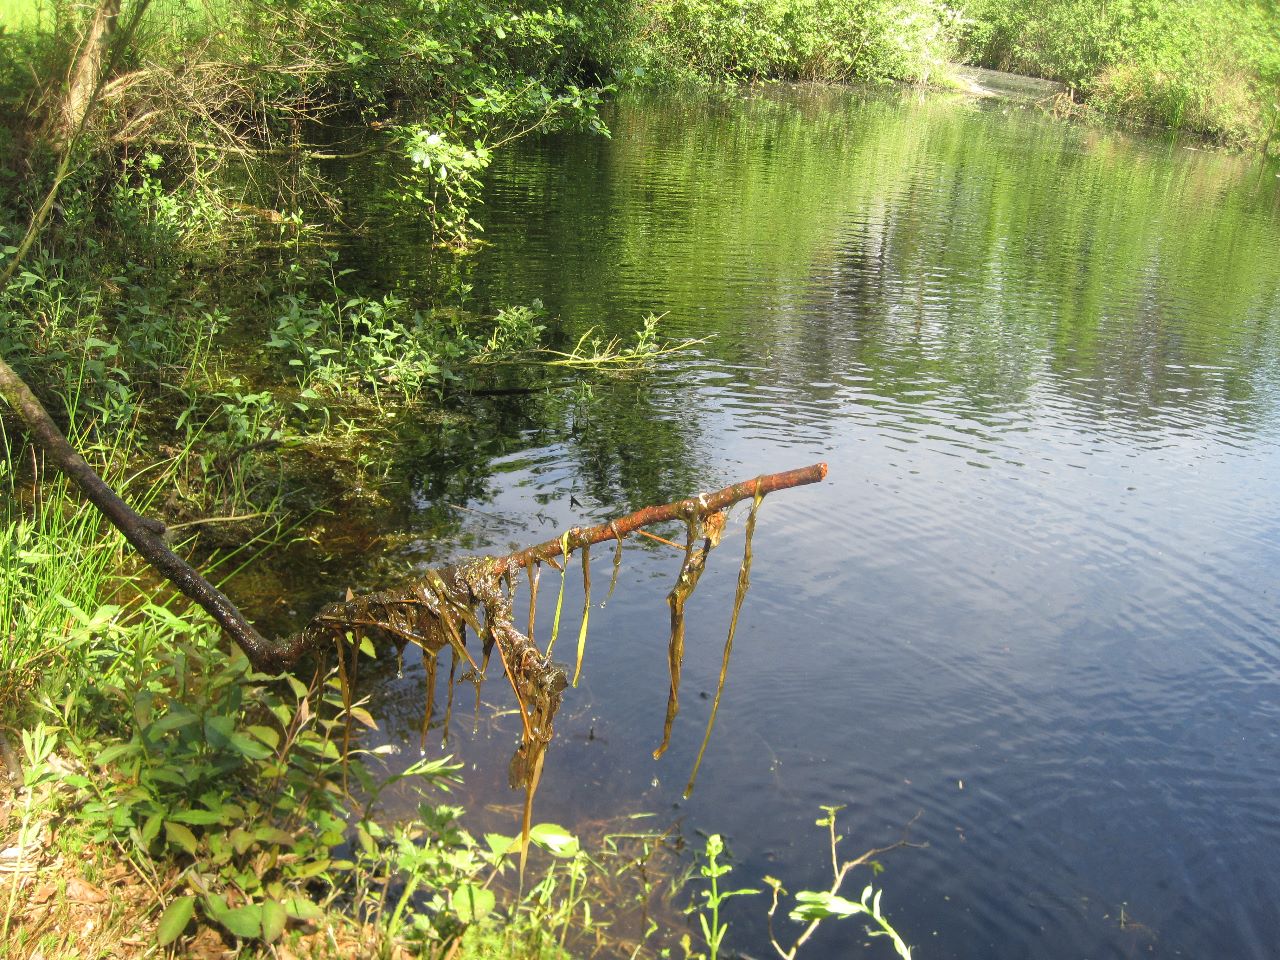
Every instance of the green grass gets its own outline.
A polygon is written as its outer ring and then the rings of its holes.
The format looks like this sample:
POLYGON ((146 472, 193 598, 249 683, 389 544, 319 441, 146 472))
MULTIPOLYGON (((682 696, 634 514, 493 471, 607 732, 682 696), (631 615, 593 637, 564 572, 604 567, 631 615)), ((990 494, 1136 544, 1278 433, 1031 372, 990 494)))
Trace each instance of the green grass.
MULTIPOLYGON (((137 636, 124 643, 124 621, 140 597, 134 589, 120 589, 130 584, 123 540, 106 526, 100 515, 73 492, 64 478, 43 470, 19 480, 17 460, 31 455, 0 427, 0 625, 0 719, 14 719, 29 711, 34 700, 43 695, 61 700, 84 684, 106 659, 116 661, 136 654, 137 636)), ((85 451, 107 477, 115 479, 118 489, 141 507, 153 500, 171 475, 162 469, 147 482, 139 475, 124 475, 124 465, 136 461, 136 453, 124 439, 116 447, 85 451)))

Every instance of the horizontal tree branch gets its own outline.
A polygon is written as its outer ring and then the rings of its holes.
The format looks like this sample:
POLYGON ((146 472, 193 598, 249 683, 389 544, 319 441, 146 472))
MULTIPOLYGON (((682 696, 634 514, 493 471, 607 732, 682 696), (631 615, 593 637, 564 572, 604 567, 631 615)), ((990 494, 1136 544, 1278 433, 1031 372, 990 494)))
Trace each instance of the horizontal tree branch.
MULTIPOLYGON (((294 669, 306 653, 318 648, 324 640, 340 634, 344 622, 353 627, 370 626, 370 611, 378 611, 383 624, 421 622, 426 607, 435 626, 431 631, 438 640, 440 617, 452 622, 462 611, 445 609, 476 590, 473 583, 465 583, 458 567, 430 573, 427 578, 400 588, 325 606, 297 635, 274 643, 262 636, 228 597, 170 549, 164 538, 165 526, 132 510, 77 452, 21 377, 0 356, 0 393, 27 427, 31 437, 57 469, 63 472, 157 572, 202 608, 224 629, 258 671, 277 673, 294 669), (411 608, 418 621, 404 619, 411 608)), ((704 519, 744 499, 823 480, 828 467, 822 463, 736 483, 709 494, 661 505, 648 506, 604 524, 570 530, 565 538, 550 540, 503 557, 485 559, 485 579, 495 580, 511 569, 558 558, 590 544, 621 538, 643 527, 676 519, 704 519)), ((386 630, 427 640, 404 625, 386 630)), ((503 636, 519 634, 503 623, 503 636)), ((474 569, 478 561, 472 560, 467 569, 474 569)))
MULTIPOLYGON (((741 481, 711 493, 662 505, 648 506, 620 518, 589 528, 575 528, 569 532, 568 549, 570 553, 583 546, 621 538, 641 528, 664 522, 695 516, 704 518, 743 500, 755 497, 757 490, 762 495, 781 490, 823 481, 828 469, 824 462, 805 467, 761 476, 753 480, 741 481)), ((533 561, 544 561, 562 556, 564 552, 562 539, 556 538, 514 553, 497 561, 497 572, 501 574, 513 567, 524 566, 533 561)))

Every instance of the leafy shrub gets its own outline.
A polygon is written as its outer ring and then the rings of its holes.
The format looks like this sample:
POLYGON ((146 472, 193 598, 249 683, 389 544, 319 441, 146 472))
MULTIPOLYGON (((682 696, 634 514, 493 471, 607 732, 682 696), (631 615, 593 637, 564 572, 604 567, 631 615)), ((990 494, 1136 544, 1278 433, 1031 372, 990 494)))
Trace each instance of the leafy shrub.
POLYGON ((832 82, 901 80, 927 81, 949 57, 950 15, 942 3, 931 0, 650 0, 642 5, 644 21, 643 42, 652 47, 651 60, 660 68, 667 65, 714 79, 749 81, 780 79, 832 82))
POLYGON ((445 383, 456 376, 454 368, 475 348, 468 334, 457 325, 435 314, 409 308, 407 302, 391 294, 379 299, 352 297, 341 299, 341 291, 334 291, 340 299, 310 300, 304 295, 287 295, 283 302, 286 311, 278 316, 267 346, 282 358, 307 396, 354 397, 365 391, 377 398, 388 392, 407 401, 427 392, 439 393, 445 383))
POLYGON ((212 632, 170 614, 170 636, 135 664, 117 664, 87 697, 48 707, 58 722, 36 728, 44 746, 31 765, 31 775, 60 783, 65 822, 93 847, 114 847, 128 858, 169 868, 154 875, 164 904, 154 937, 161 948, 176 944, 194 924, 213 927, 244 944, 277 942, 291 929, 360 938, 362 954, 389 953, 397 942, 433 957, 470 929, 494 923, 554 948, 572 922, 591 924, 583 883, 591 864, 575 837, 553 824, 537 824, 529 837, 553 862, 525 899, 503 912, 489 886, 510 867, 519 841, 491 833, 480 843, 457 823, 462 808, 430 801, 429 795, 447 791, 459 768, 447 758, 417 761, 391 776, 380 776, 372 756, 394 748, 354 748, 350 727, 377 728, 362 705, 345 701, 335 676, 311 688, 292 677, 273 678, 254 673, 241 655, 225 659, 212 632), (421 801, 409 822, 390 824, 375 815, 383 792, 396 784, 415 788, 421 801), (66 758, 47 771, 55 740, 66 758))
POLYGON ((1086 102, 1111 115, 1193 131, 1229 143, 1262 142, 1274 136, 1276 104, 1280 97, 1280 18, 1267 0, 1188 0, 1172 3, 1161 0, 1033 0, 1029 3, 1012 3, 1007 0, 962 0, 960 6, 966 18, 962 46, 968 57, 985 66, 1059 80, 1076 90, 1086 102))

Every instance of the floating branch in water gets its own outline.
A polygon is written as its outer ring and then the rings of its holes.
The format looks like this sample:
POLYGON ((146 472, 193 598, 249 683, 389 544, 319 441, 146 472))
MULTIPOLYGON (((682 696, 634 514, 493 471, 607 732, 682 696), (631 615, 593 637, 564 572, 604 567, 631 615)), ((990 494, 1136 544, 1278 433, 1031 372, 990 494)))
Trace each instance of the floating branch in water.
POLYGON ((660 340, 657 333, 657 324, 665 317, 651 314, 645 318, 632 344, 626 345, 616 336, 607 340, 593 327, 582 334, 572 349, 567 352, 548 350, 539 351, 546 359, 541 362, 549 366, 565 367, 583 370, 597 370, 647 366, 664 357, 691 349, 706 342, 708 338, 677 340, 660 340))
MULTIPOLYGON (((265 639, 226 596, 167 546, 164 525, 137 513, 79 456, 24 381, 0 358, 0 394, 13 408, 49 461, 61 470, 161 575, 210 614, 232 638, 259 672, 280 673, 299 668, 307 656, 337 648, 345 706, 351 708, 360 648, 366 639, 386 638, 398 645, 415 642, 429 658, 428 673, 434 675, 437 655, 447 645, 451 653, 451 676, 461 661, 470 666, 469 678, 480 683, 485 675, 465 645, 465 628, 474 631, 486 656, 495 645, 522 714, 523 737, 510 766, 510 783, 526 790, 526 826, 556 711, 569 680, 564 669, 539 650, 532 636, 532 603, 528 637, 514 626, 510 575, 522 566, 530 574, 531 600, 536 600, 537 568, 547 562, 566 574, 569 554, 583 550, 584 592, 589 592, 589 559, 584 553, 591 544, 621 540, 631 533, 657 523, 681 519, 687 526, 685 557, 677 584, 671 592, 672 632, 669 648, 671 683, 662 749, 666 747, 677 708, 684 633, 684 607, 724 526, 724 509, 752 497, 756 508, 765 494, 823 480, 826 464, 761 476, 691 499, 648 507, 593 527, 571 529, 562 536, 503 557, 481 557, 435 571, 401 588, 347 599, 324 607, 298 634, 278 644, 265 639)), ((586 641, 586 614, 576 653, 579 672, 586 641)), ((740 581, 735 616, 745 590, 749 554, 740 581)), ((434 700, 428 692, 423 726, 424 738, 434 700)))

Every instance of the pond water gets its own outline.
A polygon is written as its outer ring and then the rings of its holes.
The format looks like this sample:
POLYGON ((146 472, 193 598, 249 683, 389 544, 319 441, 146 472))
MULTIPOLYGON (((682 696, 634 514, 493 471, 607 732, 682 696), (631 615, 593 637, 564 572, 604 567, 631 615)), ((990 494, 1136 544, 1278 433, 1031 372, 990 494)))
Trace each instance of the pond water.
MULTIPOLYGON (((1280 496, 1280 180, 1273 164, 1061 122, 1029 109, 941 94, 780 89, 719 99, 625 99, 609 108, 613 139, 563 135, 525 141, 497 159, 480 216, 488 243, 465 267, 476 309, 541 301, 560 344, 591 329, 624 334, 654 311, 666 336, 711 338, 649 372, 559 379, 546 393, 474 401, 473 417, 429 428, 407 450, 381 532, 400 535, 407 562, 446 559, 545 539, 574 524, 767 472, 827 460, 827 482, 769 497, 761 509, 753 574, 716 729, 692 799, 681 799, 715 688, 744 534, 740 510, 690 606, 682 707, 669 753, 655 762, 666 696, 666 593, 680 565, 675 551, 628 543, 615 596, 592 614, 583 683, 566 696, 535 816, 573 826, 640 809, 727 837, 743 884, 771 873, 795 890, 830 875, 818 806, 841 803, 850 854, 909 835, 928 846, 887 856, 885 910, 922 958, 1274 957, 1280 931, 1280 496)), ((505 765, 519 729, 497 684, 486 687, 480 724, 461 692, 447 749, 467 761, 468 793, 492 805, 492 825, 513 828, 505 765)), ((417 232, 376 228, 347 254, 370 284, 420 283, 437 268, 417 232)), ((423 699, 421 666, 410 659, 399 681, 389 672, 374 699, 386 735, 415 757, 423 699)), ((733 901, 730 940, 749 956, 767 957, 763 897, 733 901)), ((849 923, 817 938, 807 956, 859 956, 860 928, 849 923)), ((564 648, 576 638, 582 590, 569 578, 564 648)), ((549 625, 558 577, 544 571, 540 624, 549 625)), ((598 548, 595 581, 607 584, 611 550, 598 548)), ((866 956, 892 955, 882 940, 866 956)))

